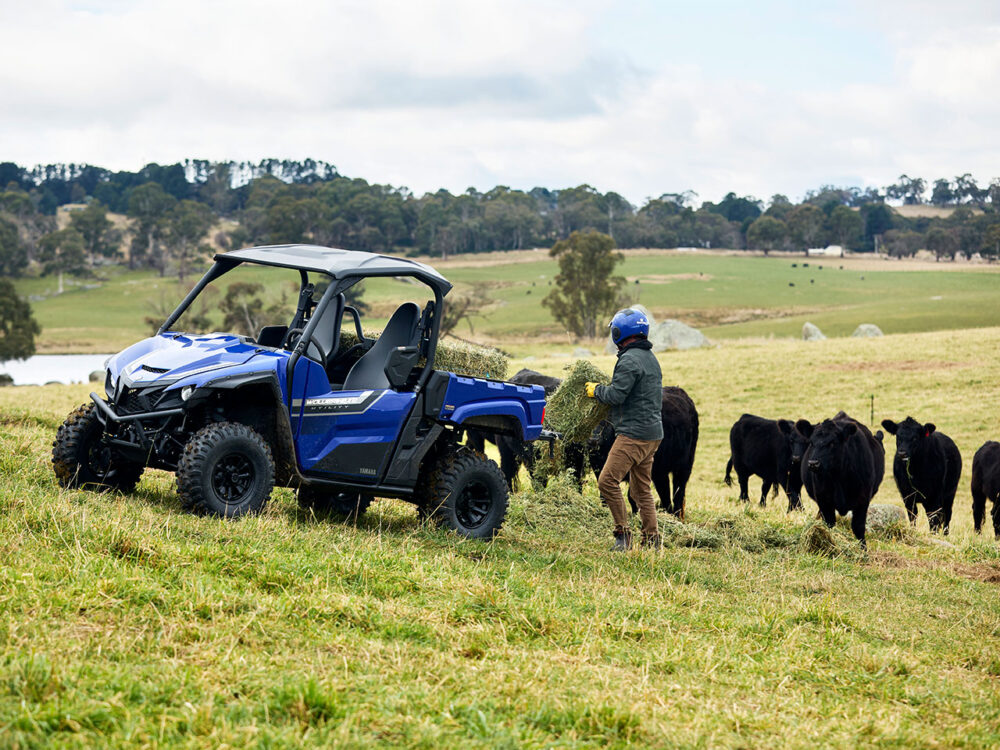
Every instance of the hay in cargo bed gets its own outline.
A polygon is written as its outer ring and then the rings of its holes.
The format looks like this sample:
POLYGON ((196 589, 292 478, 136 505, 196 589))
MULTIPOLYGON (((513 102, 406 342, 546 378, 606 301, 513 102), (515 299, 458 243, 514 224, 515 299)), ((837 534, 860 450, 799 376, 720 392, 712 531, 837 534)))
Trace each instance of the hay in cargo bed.
MULTIPOLYGON (((504 380, 507 376, 509 361, 507 355, 498 349, 476 345, 453 339, 442 339, 438 341, 434 364, 435 369, 472 377, 477 377, 495 380, 504 380)), ((357 336, 352 332, 344 331, 341 335, 339 351, 343 352, 358 342, 357 336)), ((363 332, 368 339, 377 339, 382 331, 367 330, 363 332)))

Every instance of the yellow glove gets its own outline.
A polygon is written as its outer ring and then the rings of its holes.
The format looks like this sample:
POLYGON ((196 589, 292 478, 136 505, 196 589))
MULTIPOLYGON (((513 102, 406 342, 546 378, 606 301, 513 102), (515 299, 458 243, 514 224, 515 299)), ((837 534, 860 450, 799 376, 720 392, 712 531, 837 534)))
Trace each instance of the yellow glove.
POLYGON ((595 398, 595 389, 599 384, 595 382, 587 382, 585 385, 585 392, 587 397, 591 398, 595 398))

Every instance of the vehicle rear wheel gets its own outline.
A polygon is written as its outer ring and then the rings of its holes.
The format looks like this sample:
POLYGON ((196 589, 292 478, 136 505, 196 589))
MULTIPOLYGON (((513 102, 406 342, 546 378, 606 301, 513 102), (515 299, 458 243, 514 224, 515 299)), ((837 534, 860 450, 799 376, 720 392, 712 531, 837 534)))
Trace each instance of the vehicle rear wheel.
POLYGON ((208 425, 195 433, 186 444, 177 465, 176 478, 178 493, 185 507, 195 512, 232 518, 261 511, 273 490, 275 469, 270 447, 260 434, 248 426, 237 423, 222 422, 208 425))
POLYGON ((437 523, 469 538, 490 539, 502 528, 508 505, 508 491, 504 477, 498 466, 484 455, 468 448, 461 448, 456 451, 443 453, 431 474, 427 493, 425 499, 424 510, 434 517, 437 523))
POLYGON ((97 418, 95 404, 82 405, 70 413, 58 430, 53 444, 52 459, 53 469, 60 486, 64 488, 90 487, 130 492, 136 487, 145 467, 140 463, 125 460, 103 440, 103 426, 97 418))
POLYGON ((298 488, 298 503, 301 508, 314 512, 317 516, 324 515, 335 515, 349 521, 355 521, 367 511, 373 499, 370 495, 365 495, 358 493, 328 491, 316 486, 303 485, 298 488))

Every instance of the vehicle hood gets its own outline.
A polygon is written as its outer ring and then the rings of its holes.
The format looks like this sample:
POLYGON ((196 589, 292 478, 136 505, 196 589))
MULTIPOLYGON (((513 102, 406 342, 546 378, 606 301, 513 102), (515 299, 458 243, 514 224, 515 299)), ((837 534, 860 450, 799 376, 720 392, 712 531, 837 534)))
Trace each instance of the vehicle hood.
POLYGON ((242 337, 229 334, 190 335, 169 333, 152 337, 136 343, 109 359, 107 366, 110 383, 117 391, 120 377, 123 384, 132 387, 166 386, 197 375, 244 364, 262 350, 242 337))

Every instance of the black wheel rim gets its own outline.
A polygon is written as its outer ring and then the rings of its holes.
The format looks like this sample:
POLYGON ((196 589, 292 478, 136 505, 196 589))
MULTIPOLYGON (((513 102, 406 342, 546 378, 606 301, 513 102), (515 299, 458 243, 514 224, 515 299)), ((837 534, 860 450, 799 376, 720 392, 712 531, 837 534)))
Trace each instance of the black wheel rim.
POLYGON ((474 480, 466 484, 461 490, 456 500, 455 509, 457 519, 465 528, 473 529, 482 525, 488 515, 493 503, 492 493, 485 482, 474 480))
POLYGON ((236 504, 242 501, 249 493, 254 481, 255 475, 254 466, 246 456, 238 453, 233 453, 222 457, 216 464, 212 472, 212 487, 216 495, 228 505, 236 504))
POLYGON ((112 457, 110 448, 99 439, 94 439, 88 444, 86 459, 88 467, 97 480, 105 480, 111 473, 111 461, 112 457))

